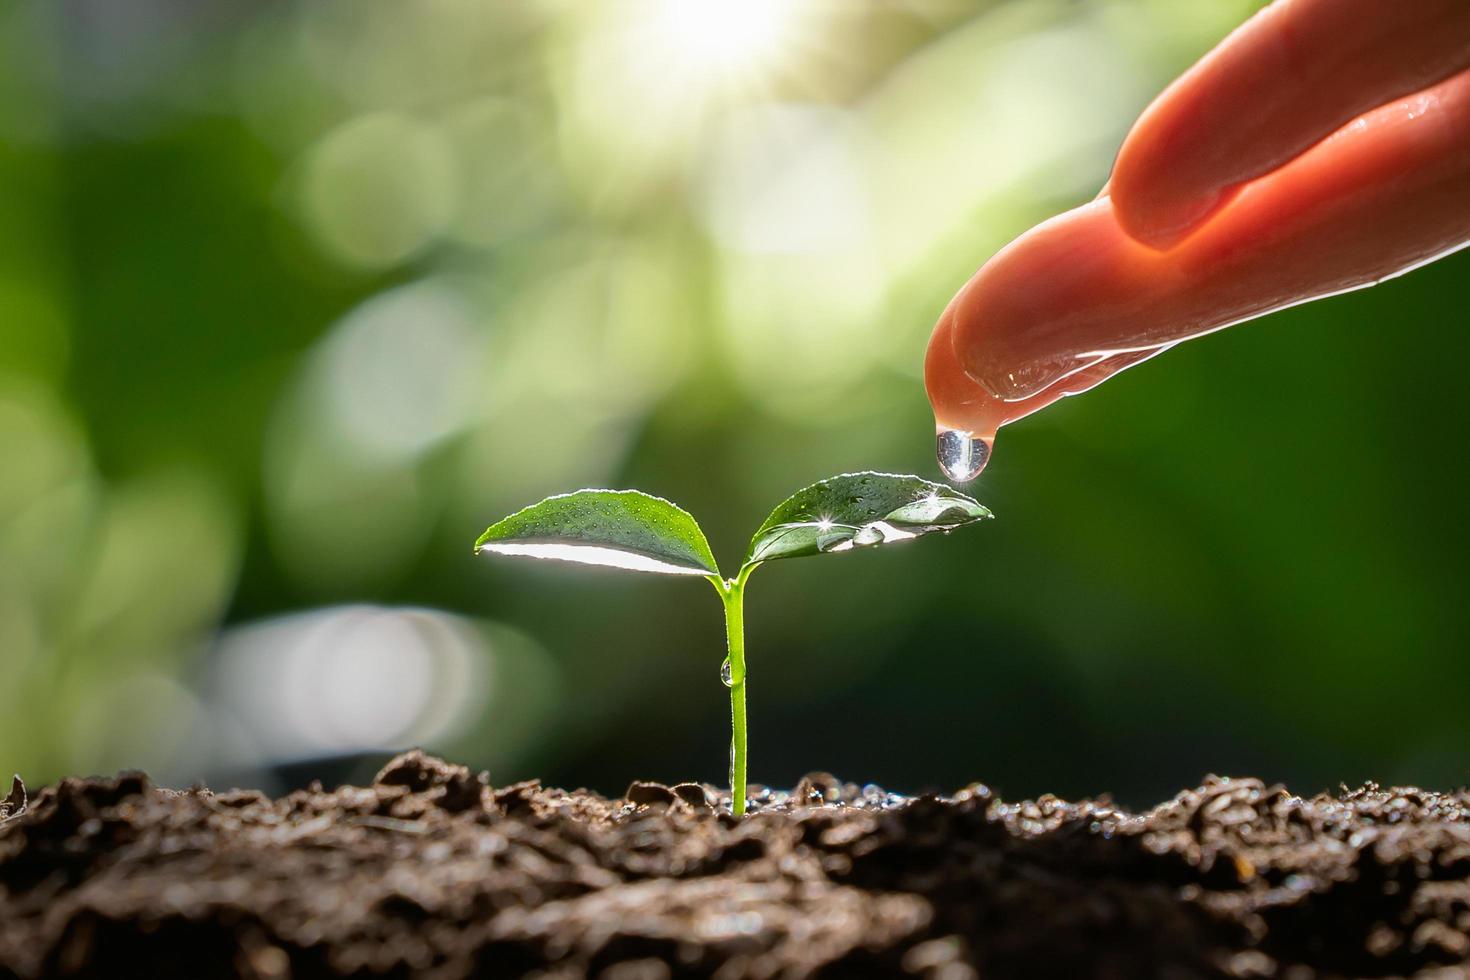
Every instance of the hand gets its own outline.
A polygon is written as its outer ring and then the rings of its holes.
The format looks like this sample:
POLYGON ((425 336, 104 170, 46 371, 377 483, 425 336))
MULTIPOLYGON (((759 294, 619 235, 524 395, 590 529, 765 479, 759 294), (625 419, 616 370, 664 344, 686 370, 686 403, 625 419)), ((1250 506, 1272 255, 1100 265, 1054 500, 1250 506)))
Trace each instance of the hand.
POLYGON ((926 385, 940 431, 957 430, 949 448, 973 438, 975 452, 947 470, 952 478, 973 478, 1000 426, 1084 390, 1176 343, 1297 303, 1376 283, 1470 244, 1470 3, 1465 0, 1278 0, 1242 26, 1167 89, 1145 112, 1122 145, 1111 180, 1099 198, 1031 229, 994 256, 952 300, 933 331, 926 361, 926 385))

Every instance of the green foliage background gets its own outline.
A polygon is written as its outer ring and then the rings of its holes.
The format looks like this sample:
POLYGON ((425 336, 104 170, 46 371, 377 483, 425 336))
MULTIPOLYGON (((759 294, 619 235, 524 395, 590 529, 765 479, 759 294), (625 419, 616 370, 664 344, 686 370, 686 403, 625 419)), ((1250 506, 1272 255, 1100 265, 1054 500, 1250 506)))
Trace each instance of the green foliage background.
MULTIPOLYGON (((722 780, 726 736, 720 620, 699 583, 475 559, 467 545, 487 523, 545 495, 582 486, 641 487, 697 513, 717 555, 735 557, 758 520, 793 489, 835 472, 868 468, 935 475, 920 359, 934 316, 981 260, 1032 223, 1095 194, 1127 125, 1155 92, 1257 6, 1240 0, 793 1, 768 36, 690 22, 657 1, 350 0, 256 3, 79 2, 0 5, 0 765, 40 782, 70 772, 145 766, 170 781, 287 783, 351 775, 415 740, 510 780, 531 776, 618 792, 632 777, 722 780), (360 631, 297 629, 341 614, 360 631)), ((748 603, 752 778, 782 785, 817 767, 907 790, 985 780, 1009 794, 1104 792, 1142 801, 1213 770, 1288 779, 1300 791, 1366 778, 1444 784, 1466 781, 1467 632, 1461 456, 1470 256, 1462 254, 1375 289, 1323 301, 1192 343, 1002 432, 993 464, 972 491, 998 519, 955 538, 770 569, 748 603)))

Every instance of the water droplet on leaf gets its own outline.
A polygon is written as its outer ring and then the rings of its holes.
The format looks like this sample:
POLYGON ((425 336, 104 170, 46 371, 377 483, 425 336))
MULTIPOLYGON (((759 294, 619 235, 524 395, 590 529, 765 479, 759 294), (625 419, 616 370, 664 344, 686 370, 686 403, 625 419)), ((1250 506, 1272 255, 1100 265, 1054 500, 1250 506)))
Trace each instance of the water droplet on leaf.
POLYGON ((831 530, 817 535, 816 544, 819 551, 823 553, 828 553, 848 550, 853 546, 851 529, 843 527, 831 530))
POLYGON ((720 673, 721 679, 725 686, 730 687, 734 686, 732 667, 731 662, 727 656, 722 665, 720 673))

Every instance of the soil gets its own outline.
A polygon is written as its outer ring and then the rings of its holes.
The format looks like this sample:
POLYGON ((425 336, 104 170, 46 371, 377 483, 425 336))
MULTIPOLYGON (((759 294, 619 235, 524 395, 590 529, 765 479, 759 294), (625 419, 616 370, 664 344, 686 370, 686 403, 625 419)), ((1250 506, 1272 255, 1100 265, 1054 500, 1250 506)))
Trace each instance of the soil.
POLYGON ((1470 977, 1470 794, 1369 786, 1306 799, 1253 779, 1212 778, 1145 813, 1126 812, 1104 800, 1003 802, 979 784, 947 797, 902 797, 816 773, 789 793, 755 789, 751 815, 736 820, 712 786, 635 783, 622 800, 522 783, 492 788, 484 775, 412 752, 392 761, 369 787, 313 788, 273 800, 252 791, 166 790, 134 772, 109 779, 68 779, 27 797, 19 782, 0 807, 0 978, 75 977, 213 978, 594 976, 617 980, 704 976, 726 978, 908 976, 955 980, 1013 977, 1470 977))

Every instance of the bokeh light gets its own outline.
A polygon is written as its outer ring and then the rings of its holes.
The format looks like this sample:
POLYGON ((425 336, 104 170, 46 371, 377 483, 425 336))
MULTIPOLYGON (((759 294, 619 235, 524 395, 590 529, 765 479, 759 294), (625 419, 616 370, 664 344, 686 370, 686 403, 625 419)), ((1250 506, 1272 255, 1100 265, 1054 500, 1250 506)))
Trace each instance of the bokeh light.
POLYGON ((304 214, 323 245, 335 258, 367 267, 390 266, 407 259, 427 246, 446 228, 455 209, 456 177, 450 152, 441 134, 434 128, 397 114, 379 113, 354 119, 324 136, 306 160, 302 192, 304 214))
POLYGON ((326 609, 243 625, 226 633, 219 642, 207 691, 214 707, 232 715, 265 761, 279 761, 440 743, 463 731, 486 706, 494 673, 489 645, 473 623, 429 610, 397 610, 360 606, 326 609))

